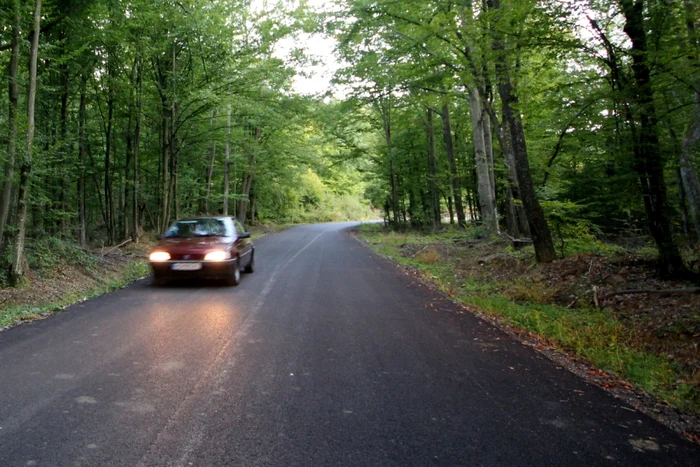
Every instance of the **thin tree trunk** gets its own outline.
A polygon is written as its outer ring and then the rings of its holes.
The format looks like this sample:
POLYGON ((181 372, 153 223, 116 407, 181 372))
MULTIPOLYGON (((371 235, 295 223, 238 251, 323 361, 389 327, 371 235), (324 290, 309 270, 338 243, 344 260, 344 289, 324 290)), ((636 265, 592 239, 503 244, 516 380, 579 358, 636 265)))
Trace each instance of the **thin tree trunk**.
POLYGON ((169 220, 169 208, 170 204, 169 193, 170 163, 169 156, 170 152, 169 147, 170 140, 169 139, 170 113, 167 99, 164 94, 161 99, 161 124, 162 130, 161 139, 162 143, 160 164, 161 168, 161 216, 159 220, 159 230, 162 234, 167 228, 169 220))
POLYGON ((223 213, 224 217, 229 215, 230 180, 230 145, 231 123, 231 118, 232 108, 229 102, 227 114, 227 134, 225 152, 224 188, 223 213))
MULTIPOLYGON (((659 144, 657 119, 653 102, 653 92, 651 80, 651 72, 647 58, 647 39, 644 22, 644 2, 640 0, 618 0, 625 20, 624 31, 632 42, 632 68, 635 87, 632 99, 638 113, 640 130, 634 140, 635 168, 640 178, 650 230, 659 250, 659 271, 662 276, 688 276, 689 272, 683 263, 679 248, 675 241, 669 216, 669 207, 664 172, 664 164, 659 144)), ((629 123, 634 126, 635 121, 629 123)))
POLYGON ((691 221, 694 227, 697 236, 700 238, 700 184, 695 167, 696 156, 700 151, 700 93, 696 93, 695 97, 696 103, 693 113, 692 120, 687 129, 684 137, 682 147, 679 164, 679 170, 686 199, 688 203, 691 221))
POLYGON ((80 246, 84 248, 87 243, 86 208, 85 177, 86 153, 86 132, 85 127, 87 118, 86 113, 86 85, 87 77, 83 76, 80 93, 79 116, 79 132, 78 136, 79 154, 78 200, 78 241, 80 246))
POLYGON ((114 79, 113 64, 114 58, 110 55, 108 58, 108 112, 106 125, 104 165, 104 181, 105 203, 108 244, 113 244, 115 239, 114 236, 114 206, 112 193, 111 164, 112 135, 114 107, 114 79))
MULTIPOLYGON (((210 159, 209 162, 206 173, 206 186, 204 211, 208 214, 210 213, 210 203, 213 173, 216 153, 216 138, 211 138, 213 139, 210 159)), ((216 113, 215 109, 211 111, 210 127, 213 132, 214 126, 216 113)))
POLYGON ((455 210, 456 210, 459 228, 466 228, 466 221, 462 196, 462 192, 461 181, 457 171, 454 147, 451 128, 449 103, 445 103, 442 110, 443 124, 443 134, 450 171, 455 210))
POLYGON ((138 202, 139 190, 139 166, 140 144, 142 109, 142 88, 141 65, 140 60, 136 66, 136 91, 137 95, 136 116, 136 120, 134 130, 134 156, 133 167, 134 165, 132 184, 132 221, 131 223, 132 227, 131 238, 133 242, 138 243, 140 228, 138 202))
POLYGON ((0 202, 0 251, 4 250, 6 235, 6 230, 14 184, 14 175, 16 159, 17 131, 17 117, 16 113, 19 99, 19 93, 17 83, 20 31, 20 24, 19 1, 13 0, 13 18, 10 59, 8 69, 9 93, 8 126, 9 131, 8 138, 8 145, 7 158, 4 171, 4 178, 2 194, 2 199, 0 202))
MULTIPOLYGON (((254 147, 250 154, 248 168, 244 177, 241 189, 241 198, 239 202, 238 215, 238 219, 241 223, 245 224, 250 199, 250 195, 254 178, 256 162, 255 152, 256 148, 254 147)), ((262 133, 260 128, 256 127, 254 131, 254 142, 256 143, 260 140, 262 133)))
POLYGON ((700 240, 700 184, 695 167, 697 155, 700 154, 700 80, 697 69, 700 64, 698 57, 700 50, 696 32, 696 17, 697 7, 693 8, 690 0, 684 0, 686 19, 686 26, 688 38, 688 48, 687 55, 690 66, 696 70, 694 79, 692 83, 695 89, 694 96, 695 105, 691 116, 691 120, 686 130, 683 141, 679 164, 680 177, 690 213, 690 217, 698 240, 700 240))
POLYGON ((389 160, 389 174, 391 193, 391 209, 395 225, 397 226, 401 223, 399 206, 397 176, 395 167, 394 154, 392 140, 392 131, 391 110, 390 105, 384 100, 379 100, 378 106, 382 119, 385 140, 387 148, 387 153, 389 160))
POLYGON ((509 131, 505 131, 491 107, 488 107, 488 112, 491 118, 491 122, 494 129, 502 151, 506 168, 506 179, 508 183, 506 208, 508 212, 506 214, 506 221, 508 233, 513 237, 518 238, 522 236, 530 236, 529 226, 527 218, 522 202, 515 166, 515 159, 509 131))
POLYGON ((485 143, 484 130, 485 125, 483 108, 480 93, 478 89, 472 88, 469 95, 470 113, 472 125, 477 175, 477 184, 481 216, 484 227, 489 232, 494 233, 498 233, 498 222, 496 210, 496 205, 493 193, 491 177, 491 170, 489 166, 485 143))
MULTIPOLYGON (((520 194, 528 221, 537 261, 543 263, 553 262, 555 256, 555 252, 549 228, 535 192, 531 177, 527 149, 523 127, 519 116, 515 112, 518 101, 508 70, 504 50, 503 38, 494 28, 492 48, 496 54, 496 74, 498 82, 498 90, 503 106, 503 117, 504 123, 509 132, 515 160, 515 169, 520 190, 520 194)), ((495 10, 500 9, 500 0, 487 0, 488 7, 495 10)))
POLYGON ((35 126, 35 106, 37 82, 37 68, 42 0, 36 0, 34 16, 34 25, 29 64, 29 87, 27 97, 27 135, 26 148, 20 172, 20 180, 18 201, 17 232, 15 240, 9 278, 11 285, 18 285, 24 278, 24 251, 27 216, 27 210, 29 199, 29 194, 32 158, 32 149, 35 126))
POLYGON ((427 121, 426 127, 428 140, 428 155, 429 177, 430 213, 431 211, 431 223, 434 230, 439 228, 441 224, 440 203, 440 198, 437 185, 437 172, 436 147, 434 134, 433 117, 434 112, 432 108, 428 108, 427 121))

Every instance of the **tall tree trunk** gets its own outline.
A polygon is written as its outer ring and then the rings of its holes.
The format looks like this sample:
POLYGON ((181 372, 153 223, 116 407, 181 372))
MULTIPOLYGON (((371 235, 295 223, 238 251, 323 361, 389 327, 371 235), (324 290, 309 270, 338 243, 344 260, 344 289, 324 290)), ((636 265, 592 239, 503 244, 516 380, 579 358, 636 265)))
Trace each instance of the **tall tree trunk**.
POLYGON ((27 133, 26 150, 20 171, 20 180, 18 200, 17 233, 15 239, 9 278, 11 285, 17 285, 24 279, 24 251, 28 204, 29 200, 29 190, 31 183, 32 148, 35 128, 35 105, 37 82, 37 68, 42 0, 36 0, 34 16, 34 24, 31 50, 29 60, 29 87, 27 97, 27 133))
POLYGON ((9 93, 8 126, 9 131, 8 138, 8 143, 7 158, 4 170, 4 178, 2 194, 2 199, 0 202, 0 251, 4 250, 6 235, 6 230, 9 214, 14 183, 14 175, 16 154, 17 136, 17 117, 16 113, 19 99, 19 94, 17 82, 19 52, 20 28, 20 19, 19 4, 18 0, 13 0, 13 17, 10 59, 8 69, 9 93))
POLYGON ((476 167, 477 173, 477 183, 481 216, 484 227, 489 232, 494 233, 498 233, 498 222, 496 210, 496 205, 493 193, 493 183, 491 179, 492 170, 489 166, 485 143, 484 130, 485 123, 483 108, 479 91, 476 87, 472 87, 469 95, 470 113, 472 125, 476 167))
POLYGON ((694 99, 695 103, 690 122, 687 128, 683 141, 679 164, 679 170, 683 188, 690 212, 690 216, 698 239, 700 240, 700 182, 695 168, 697 157, 700 152, 700 76, 698 55, 700 51, 696 30, 696 15, 697 7, 693 8, 690 0, 684 0, 686 15, 686 23, 688 38, 688 55, 691 68, 696 70, 695 75, 691 77, 691 83, 694 87, 694 99))
MULTIPOLYGON (((634 140, 635 168, 640 178, 650 230, 659 250, 659 271, 662 276, 688 276, 689 272, 683 263, 680 251, 674 239, 670 220, 666 186, 663 170, 664 164, 659 145, 657 118, 653 102, 653 92, 651 80, 651 72, 647 58, 648 51, 647 38, 644 21, 644 0, 618 0, 626 22, 623 30, 631 40, 632 66, 634 85, 632 100, 637 112, 640 127, 634 140)), ((629 122, 634 127, 636 122, 629 122)))
POLYGON ((224 183, 223 215, 228 217, 229 213, 230 182, 230 145, 231 123, 231 116, 232 110, 231 105, 229 102, 227 114, 227 135, 225 151, 224 183))
POLYGON ((431 223, 434 230, 440 227, 441 223, 440 202, 440 198, 437 185, 437 181, 438 175, 437 171, 436 148, 434 133, 433 116, 434 112, 432 108, 428 108, 427 121, 426 127, 428 140, 428 156, 429 178, 430 211, 431 215, 431 223))
POLYGON ((86 111, 86 87, 87 77, 83 75, 80 92, 79 117, 79 132, 78 136, 79 154, 78 200, 78 241, 80 246, 84 247, 87 242, 86 201, 85 185, 86 149, 87 144, 86 139, 86 131, 85 127, 87 118, 86 111))
POLYGON ((690 217, 697 236, 700 238, 700 182, 695 167, 696 155, 700 153, 700 93, 695 93, 695 100, 696 102, 691 122, 688 126, 683 141, 679 164, 679 170, 683 188, 690 212, 690 217))
POLYGON ((466 220, 462 198, 462 192, 461 181, 457 171, 454 147, 451 128, 449 103, 445 103, 442 110, 443 124, 443 136, 446 147, 447 156, 450 169, 450 176, 454 200, 454 204, 457 215, 458 223, 459 227, 465 228, 466 224, 466 220))
POLYGON ((114 235, 115 231, 114 220, 114 206, 112 188, 111 159, 113 124, 113 118, 115 101, 114 90, 114 75, 113 66, 114 57, 110 54, 108 58, 108 96, 107 105, 108 109, 106 126, 104 164, 104 183, 105 201, 106 225, 108 240, 108 244, 113 244, 115 239, 114 235))
MULTIPOLYGON (((212 179, 213 175, 216 152, 216 138, 211 138, 213 139, 210 159, 207 167, 206 176, 206 185, 205 200, 204 209, 205 213, 210 214, 210 203, 212 183, 212 179)), ((210 128, 213 132, 214 127, 216 112, 217 111, 213 110, 211 111, 210 128)))
POLYGON ((400 214, 398 194, 398 190, 397 177, 394 158, 394 150, 392 142, 392 125, 390 104, 386 100, 381 99, 378 104, 379 109, 382 119, 385 140, 387 148, 387 153, 389 160, 389 174, 391 194, 391 209, 395 225, 398 226, 401 222, 399 215, 400 214))
POLYGON ((504 158, 504 164, 506 168, 506 178, 508 185, 506 196, 506 222, 508 233, 513 237, 518 238, 522 236, 530 236, 529 225, 522 201, 515 166, 515 157, 511 141, 510 132, 504 129, 492 108, 488 106, 488 112, 500 147, 504 158))
POLYGON ((159 230, 162 234, 167 229, 170 215, 169 212, 170 202, 169 193, 170 179, 170 160, 169 156, 170 152, 169 146, 170 142, 170 107, 167 101, 167 98, 164 94, 161 98, 161 157, 159 162, 161 171, 161 210, 159 222, 159 230))
POLYGON ((137 96, 136 111, 136 118, 133 141, 134 149, 133 155, 134 159, 133 164, 134 168, 132 178, 132 200, 131 213, 132 217, 131 228, 132 226, 131 238, 133 242, 138 242, 140 229, 138 202, 139 190, 139 166, 140 144, 142 109, 142 88, 141 65, 140 60, 136 66, 136 92, 137 96))
POLYGON ((238 220, 242 223, 246 224, 246 218, 250 199, 250 195, 254 178, 256 163, 256 156, 257 142, 261 139, 262 132, 260 127, 256 127, 254 130, 254 142, 253 149, 250 154, 248 168, 244 176, 241 191, 241 197, 239 202, 238 215, 238 220))
MULTIPOLYGON (((520 190, 520 194, 528 221, 537 261, 543 263, 553 262, 555 256, 555 252, 549 228, 535 192, 530 173, 529 161, 524 131, 520 117, 516 112, 518 101, 509 73, 505 55, 502 35, 494 27, 492 31, 493 37, 492 47, 496 55, 496 71, 498 92, 503 106, 503 119, 511 140, 514 156, 515 169, 520 190)), ((500 9, 500 0, 487 0, 488 7, 495 10, 500 9)))

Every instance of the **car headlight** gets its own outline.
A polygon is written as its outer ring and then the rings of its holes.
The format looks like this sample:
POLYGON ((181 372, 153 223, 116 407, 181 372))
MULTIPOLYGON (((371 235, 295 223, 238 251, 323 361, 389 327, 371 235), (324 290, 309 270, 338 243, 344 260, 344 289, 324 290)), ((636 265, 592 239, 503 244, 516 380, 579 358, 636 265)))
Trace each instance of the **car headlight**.
POLYGON ((155 251, 150 254, 149 259, 150 261, 155 262, 161 262, 170 260, 171 256, 168 252, 160 251, 155 251))
POLYGON ((205 261, 223 261, 231 258, 230 253, 231 252, 218 250, 217 251, 213 251, 206 254, 204 258, 205 261))

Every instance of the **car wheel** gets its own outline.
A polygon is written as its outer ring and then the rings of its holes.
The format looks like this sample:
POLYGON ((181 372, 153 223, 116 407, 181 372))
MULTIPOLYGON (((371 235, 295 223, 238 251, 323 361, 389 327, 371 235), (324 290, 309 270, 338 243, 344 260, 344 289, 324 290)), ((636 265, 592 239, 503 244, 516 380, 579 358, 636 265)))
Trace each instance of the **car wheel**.
POLYGON ((239 261, 237 258, 234 263, 233 268, 229 276, 226 281, 228 285, 232 286, 236 286, 240 284, 241 274, 239 265, 239 261))
POLYGON ((253 273, 254 271, 254 251, 252 251, 250 260, 247 266, 245 267, 244 272, 247 273, 253 273))

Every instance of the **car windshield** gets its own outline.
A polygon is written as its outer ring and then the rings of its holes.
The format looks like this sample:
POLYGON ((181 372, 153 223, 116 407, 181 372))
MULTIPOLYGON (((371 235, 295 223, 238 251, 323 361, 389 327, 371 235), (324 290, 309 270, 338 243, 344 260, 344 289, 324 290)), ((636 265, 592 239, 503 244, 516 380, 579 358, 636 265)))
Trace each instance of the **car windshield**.
POLYGON ((217 237, 232 236, 231 228, 227 226, 223 219, 193 219, 179 220, 173 223, 165 235, 165 237, 172 238, 212 237, 217 237))

